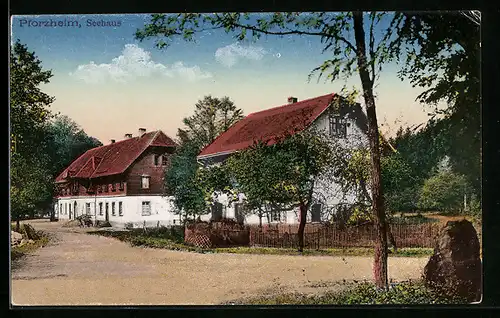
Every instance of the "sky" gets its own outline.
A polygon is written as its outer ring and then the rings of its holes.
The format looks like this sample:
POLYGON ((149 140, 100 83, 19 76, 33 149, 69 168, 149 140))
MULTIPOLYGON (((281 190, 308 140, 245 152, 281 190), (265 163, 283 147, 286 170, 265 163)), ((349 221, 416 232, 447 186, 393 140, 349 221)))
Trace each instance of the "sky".
MULTIPOLYGON (((48 84, 44 84, 42 90, 56 98, 51 107, 52 111, 67 115, 82 127, 88 135, 95 137, 106 145, 111 139, 122 140, 126 133, 137 134, 138 129, 142 127, 150 131, 159 129, 174 138, 178 128, 182 128, 182 118, 192 115, 196 101, 207 95, 218 97, 228 96, 246 114, 285 104, 289 96, 297 97, 298 101, 340 91, 344 86, 360 89, 360 81, 357 74, 346 81, 341 79, 334 82, 319 80, 315 76, 308 82, 308 73, 330 57, 327 53, 322 54, 323 45, 317 36, 305 36, 263 37, 256 41, 237 42, 232 34, 219 30, 205 32, 196 37, 196 42, 188 42, 176 38, 167 49, 156 49, 153 40, 138 41, 133 37, 136 31, 150 21, 150 15, 93 15, 13 16, 11 23, 11 42, 19 40, 38 56, 44 69, 52 69, 53 76, 48 84)), ((400 80, 397 76, 398 64, 386 64, 375 89, 378 120, 382 131, 389 135, 395 132, 400 125, 415 125, 428 121, 427 109, 414 100, 422 89, 413 88, 409 82, 400 80)))

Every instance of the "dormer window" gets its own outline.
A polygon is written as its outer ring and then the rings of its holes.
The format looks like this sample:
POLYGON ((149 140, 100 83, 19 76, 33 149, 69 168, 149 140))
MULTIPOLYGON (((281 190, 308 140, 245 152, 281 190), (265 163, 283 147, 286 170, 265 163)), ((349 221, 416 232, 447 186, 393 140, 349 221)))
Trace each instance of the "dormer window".
POLYGON ((329 133, 331 137, 344 138, 346 138, 347 134, 347 121, 343 118, 342 118, 338 115, 331 115, 329 119, 330 119, 329 126, 329 133))
POLYGON ((160 155, 156 154, 154 154, 154 166, 159 166, 160 164, 160 155))
POLYGON ((168 164, 168 157, 165 155, 163 155, 162 158, 162 166, 167 166, 168 164))

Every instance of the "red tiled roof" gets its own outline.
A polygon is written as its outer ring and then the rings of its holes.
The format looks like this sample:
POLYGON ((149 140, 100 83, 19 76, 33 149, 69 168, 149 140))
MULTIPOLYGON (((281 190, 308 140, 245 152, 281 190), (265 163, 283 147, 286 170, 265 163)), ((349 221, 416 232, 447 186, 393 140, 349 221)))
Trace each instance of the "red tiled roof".
POLYGON ((103 146, 91 149, 84 153, 74 161, 56 178, 55 182, 63 182, 67 177, 84 178, 94 178, 122 173, 150 146, 176 147, 176 143, 161 131, 154 131, 145 134, 141 137, 136 137, 127 139, 103 146))
POLYGON ((250 114, 232 126, 225 132, 220 135, 209 145, 200 152, 199 157, 232 152, 250 147, 256 141, 268 142, 268 144, 272 144, 274 138, 287 133, 292 134, 301 131, 307 127, 327 109, 336 94, 333 93, 281 106, 250 114))

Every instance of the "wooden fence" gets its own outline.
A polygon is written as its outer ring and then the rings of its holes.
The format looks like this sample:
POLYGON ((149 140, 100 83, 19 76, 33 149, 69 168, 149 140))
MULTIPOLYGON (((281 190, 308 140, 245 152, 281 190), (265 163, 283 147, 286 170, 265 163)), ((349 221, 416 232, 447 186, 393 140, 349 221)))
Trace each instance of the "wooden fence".
MULTIPOLYGON (((333 225, 313 224, 307 224, 305 228, 305 237, 304 241, 305 247, 314 249, 329 248, 368 247, 373 247, 376 234, 375 228, 371 225, 354 226, 342 228, 333 225)), ((298 248, 298 240, 297 235, 298 229, 298 225, 294 224, 278 224, 276 225, 265 225, 261 228, 253 225, 249 226, 250 232, 250 245, 263 247, 298 248)), ((430 248, 434 247, 435 242, 435 238, 438 234, 440 229, 440 225, 436 223, 426 223, 422 224, 391 224, 390 226, 397 248, 416 247, 426 247, 430 248)))

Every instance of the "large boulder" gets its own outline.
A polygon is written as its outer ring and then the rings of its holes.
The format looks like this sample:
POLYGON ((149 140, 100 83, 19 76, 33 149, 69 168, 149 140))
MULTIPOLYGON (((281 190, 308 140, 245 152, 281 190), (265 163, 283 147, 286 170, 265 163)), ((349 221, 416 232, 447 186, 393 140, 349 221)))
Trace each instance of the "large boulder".
POLYGON ((442 293, 464 297, 469 301, 479 301, 481 297, 482 264, 480 257, 480 246, 477 234, 471 222, 464 220, 458 221, 448 221, 438 236, 434 252, 424 270, 424 278, 428 286, 438 290, 442 293))

